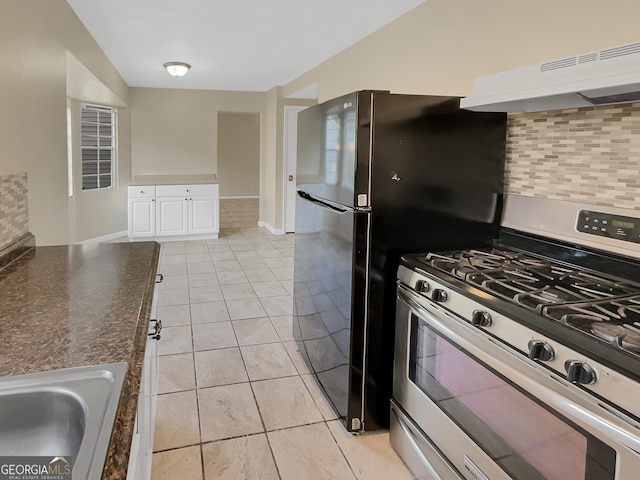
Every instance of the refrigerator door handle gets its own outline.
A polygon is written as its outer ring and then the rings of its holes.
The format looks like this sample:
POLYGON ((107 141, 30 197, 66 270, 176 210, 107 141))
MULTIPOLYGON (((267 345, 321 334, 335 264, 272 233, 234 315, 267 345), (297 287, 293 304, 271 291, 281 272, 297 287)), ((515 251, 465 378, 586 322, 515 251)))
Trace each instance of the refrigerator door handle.
POLYGON ((321 200, 305 192, 301 191, 297 191, 298 195, 306 200, 323 207, 337 212, 342 214, 347 213, 353 212, 354 210, 347 207, 337 205, 333 203, 326 200, 321 200))

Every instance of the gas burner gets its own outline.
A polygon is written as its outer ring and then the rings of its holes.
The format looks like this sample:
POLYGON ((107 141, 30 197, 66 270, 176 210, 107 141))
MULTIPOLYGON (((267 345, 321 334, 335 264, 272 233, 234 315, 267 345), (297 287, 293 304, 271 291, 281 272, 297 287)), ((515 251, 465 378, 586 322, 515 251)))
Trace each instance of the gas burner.
POLYGON ((523 251, 500 248, 493 248, 485 250, 467 250, 428 254, 420 260, 431 266, 456 277, 494 296, 580 331, 584 335, 595 336, 628 352, 640 355, 640 285, 618 278, 549 258, 537 256, 523 251))
POLYGON ((532 268, 545 266, 544 260, 529 256, 524 255, 519 252, 495 249, 488 250, 490 251, 478 250, 472 250, 449 252, 439 254, 435 253, 431 253, 427 254, 423 261, 439 269, 462 279, 466 279, 468 275, 472 275, 481 272, 488 274, 495 272, 500 272, 514 270, 526 270, 532 268))
POLYGON ((550 305, 543 308, 542 314, 549 318, 566 323, 574 316, 587 317, 595 321, 608 321, 640 325, 640 294, 628 297, 620 297, 595 301, 576 303, 569 303, 554 305, 550 305))
POLYGON ((636 353, 640 353, 640 332, 633 330, 622 325, 604 322, 594 322, 591 326, 592 331, 596 336, 616 345, 618 345, 622 348, 636 353))
POLYGON ((560 263, 549 259, 538 257, 522 252, 495 248, 486 251, 480 250, 469 250, 427 254, 423 261, 436 268, 452 275, 495 295, 539 312, 547 305, 594 301, 635 294, 639 293, 639 286, 617 278, 610 278, 597 273, 584 270, 572 265, 560 263))

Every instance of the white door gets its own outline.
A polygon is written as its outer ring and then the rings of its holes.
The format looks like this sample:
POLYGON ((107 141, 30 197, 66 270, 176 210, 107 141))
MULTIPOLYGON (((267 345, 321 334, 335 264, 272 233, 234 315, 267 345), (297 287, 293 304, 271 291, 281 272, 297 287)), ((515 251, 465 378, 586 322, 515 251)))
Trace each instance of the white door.
POLYGON ((289 233, 295 231, 295 213, 296 191, 296 161, 297 139, 297 116, 299 111, 309 108, 305 106, 285 106, 284 124, 284 173, 285 177, 284 188, 284 206, 285 232, 289 233))

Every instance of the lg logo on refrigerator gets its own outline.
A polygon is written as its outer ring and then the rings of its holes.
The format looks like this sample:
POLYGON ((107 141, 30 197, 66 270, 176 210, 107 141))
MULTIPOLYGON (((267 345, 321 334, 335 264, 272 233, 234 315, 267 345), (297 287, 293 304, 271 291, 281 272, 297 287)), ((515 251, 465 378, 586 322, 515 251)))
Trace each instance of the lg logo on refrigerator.
POLYGON ((343 105, 343 109, 347 109, 352 107, 353 106, 353 102, 345 102, 343 105))

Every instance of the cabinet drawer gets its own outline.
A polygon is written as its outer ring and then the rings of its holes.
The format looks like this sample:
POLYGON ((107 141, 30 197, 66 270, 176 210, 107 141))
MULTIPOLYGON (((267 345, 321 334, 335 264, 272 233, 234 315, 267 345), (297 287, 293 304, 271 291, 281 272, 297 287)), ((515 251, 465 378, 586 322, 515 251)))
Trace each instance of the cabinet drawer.
POLYGON ((202 195, 217 195, 218 189, 218 184, 199 184, 197 185, 160 185, 156 187, 156 192, 158 197, 184 196, 187 195, 195 196, 202 195))
POLYGON ((195 195, 218 196, 218 184, 200 184, 196 185, 192 185, 188 186, 191 195, 195 195))
POLYGON ((128 198, 154 198, 156 193, 156 186, 128 186, 128 198))

